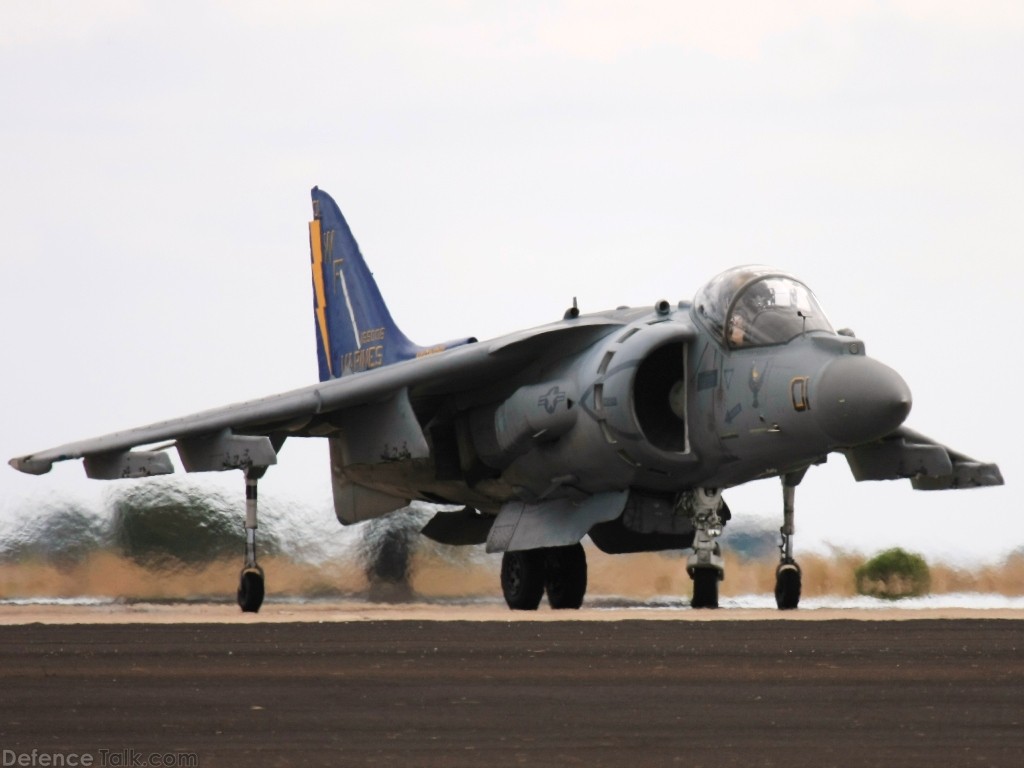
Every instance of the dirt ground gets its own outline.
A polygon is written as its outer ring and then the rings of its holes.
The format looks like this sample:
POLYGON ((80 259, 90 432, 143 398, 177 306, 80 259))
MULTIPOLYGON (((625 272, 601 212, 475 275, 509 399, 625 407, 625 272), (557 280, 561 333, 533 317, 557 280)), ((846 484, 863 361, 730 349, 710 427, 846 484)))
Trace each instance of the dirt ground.
POLYGON ((269 605, 257 616, 244 616, 229 605, 0 606, 0 748, 14 760, 73 758, 91 757, 92 765, 386 765, 423 766, 540 765, 832 766, 871 765, 1017 765, 1024 750, 1024 624, 1021 617, 980 610, 981 618, 935 618, 941 612, 913 611, 900 622, 884 611, 794 611, 591 610, 521 615, 493 606, 384 606, 342 605, 269 605))
POLYGON ((0 625, 40 623, 49 624, 99 624, 142 623, 165 624, 196 623, 225 623, 236 624, 305 622, 400 621, 598 622, 633 620, 706 622, 729 621, 822 621, 839 619, 865 621, 906 621, 926 619, 1024 619, 1023 609, 920 608, 909 610, 896 607, 863 609, 843 608, 802 609, 784 612, 775 609, 725 608, 714 610, 694 610, 686 606, 675 608, 649 605, 642 602, 623 601, 623 608, 607 602, 603 607, 585 607, 576 611, 553 611, 543 604, 537 612, 512 612, 500 601, 460 603, 451 601, 382 603, 363 600, 331 600, 303 602, 267 601, 258 614, 243 614, 233 602, 214 603, 106 601, 93 604, 0 604, 0 625))

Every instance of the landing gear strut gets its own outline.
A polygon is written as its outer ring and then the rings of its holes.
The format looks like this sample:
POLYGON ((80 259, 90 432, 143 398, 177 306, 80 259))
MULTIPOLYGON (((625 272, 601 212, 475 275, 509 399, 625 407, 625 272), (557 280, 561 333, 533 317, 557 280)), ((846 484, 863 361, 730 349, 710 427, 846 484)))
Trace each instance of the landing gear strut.
POLYGON ((780 530, 781 537, 780 550, 780 562, 776 570, 775 595, 777 606, 780 610, 788 610, 797 608, 801 594, 801 571, 793 556, 793 536, 795 532, 795 490, 807 470, 785 475, 782 477, 784 509, 783 524, 780 530))
POLYGON ((549 605, 554 609, 577 609, 581 607, 585 595, 587 583, 587 566, 585 553, 580 543, 573 545, 521 551, 505 552, 502 559, 501 578, 502 589, 508 606, 514 610, 536 610, 543 595, 547 592, 549 605))
POLYGON ((692 547, 694 551, 687 561, 687 572, 693 581, 693 597, 690 604, 694 608, 718 608, 718 583, 724 579, 724 570, 720 547, 717 541, 724 524, 719 512, 722 507, 721 489, 698 488, 691 494, 684 495, 679 502, 689 514, 695 533, 692 547))
POLYGON ((238 604, 243 612, 258 612, 263 602, 265 591, 263 569, 257 564, 256 549, 256 537, 258 510, 257 495, 258 476, 263 473, 250 469, 245 472, 246 484, 246 520, 245 524, 246 538, 245 563, 241 572, 237 596, 238 604))

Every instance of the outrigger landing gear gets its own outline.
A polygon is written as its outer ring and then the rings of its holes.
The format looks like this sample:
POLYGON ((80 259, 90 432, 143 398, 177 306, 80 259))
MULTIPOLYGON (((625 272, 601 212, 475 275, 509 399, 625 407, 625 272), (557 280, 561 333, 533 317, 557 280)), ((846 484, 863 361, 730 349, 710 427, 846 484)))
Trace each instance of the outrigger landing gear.
POLYGON ((692 608, 718 608, 718 583, 724 579, 724 570, 720 547, 716 538, 722 534, 723 521, 719 513, 722 506, 721 489, 699 488, 681 498, 680 505, 687 508, 695 533, 692 547, 694 551, 687 561, 687 573, 693 581, 693 596, 691 602, 692 608))
POLYGON ((784 515, 783 524, 780 530, 781 537, 780 550, 780 562, 776 570, 775 595, 777 606, 780 610, 788 610, 797 608, 801 594, 801 571, 793 556, 793 536, 795 532, 795 489, 805 475, 805 471, 784 475, 782 479, 783 485, 784 515))
POLYGON ((246 487, 246 520, 245 525, 246 539, 245 563, 241 573, 237 596, 238 604, 243 612, 258 612, 263 602, 265 591, 263 569, 257 564, 256 549, 256 537, 258 510, 257 489, 258 479, 262 472, 252 469, 245 471, 246 487))
POLYGON ((277 454, 284 442, 284 437, 270 437, 263 435, 234 435, 229 428, 219 432, 177 441, 177 448, 184 468, 189 472, 224 471, 238 469, 243 470, 246 486, 246 517, 245 524, 246 538, 245 559, 237 593, 238 604, 244 612, 257 612, 262 604, 265 592, 263 571, 257 563, 256 552, 257 508, 257 482, 271 465, 276 464, 277 454))

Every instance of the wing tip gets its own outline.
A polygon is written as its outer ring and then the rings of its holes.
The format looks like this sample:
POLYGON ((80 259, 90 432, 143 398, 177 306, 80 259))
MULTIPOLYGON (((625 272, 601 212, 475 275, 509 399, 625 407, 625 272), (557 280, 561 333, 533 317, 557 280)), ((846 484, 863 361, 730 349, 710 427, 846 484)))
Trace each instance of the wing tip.
POLYGON ((53 461, 35 459, 30 455, 28 456, 16 457, 9 460, 9 465, 20 472, 33 475, 40 475, 48 473, 52 469, 53 461))

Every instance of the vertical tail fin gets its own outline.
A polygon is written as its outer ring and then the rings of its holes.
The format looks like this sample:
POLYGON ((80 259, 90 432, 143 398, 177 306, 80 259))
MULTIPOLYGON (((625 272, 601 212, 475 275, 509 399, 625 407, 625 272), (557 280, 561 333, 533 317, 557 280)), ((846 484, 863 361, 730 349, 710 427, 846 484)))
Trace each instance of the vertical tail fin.
POLYGON ((319 372, 321 381, 415 357, 425 351, 409 340, 395 324, 347 223, 335 201, 326 193, 314 187, 311 191, 314 217, 310 224, 310 243, 319 372))

